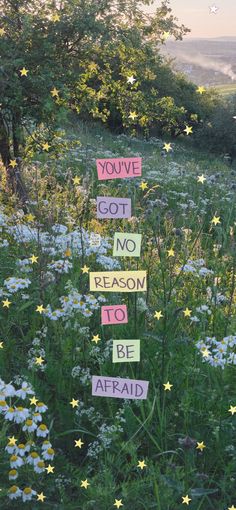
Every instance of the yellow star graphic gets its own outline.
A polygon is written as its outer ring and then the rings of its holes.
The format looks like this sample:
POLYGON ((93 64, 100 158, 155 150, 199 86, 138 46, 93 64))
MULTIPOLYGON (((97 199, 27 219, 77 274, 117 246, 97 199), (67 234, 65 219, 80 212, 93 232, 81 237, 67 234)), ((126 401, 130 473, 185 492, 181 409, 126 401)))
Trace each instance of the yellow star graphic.
POLYGON ((206 90, 204 86, 199 86, 197 90, 197 94, 198 93, 202 95, 206 90))
POLYGON ((36 357, 35 360, 35 364, 42 366, 41 365, 43 364, 45 360, 40 356, 38 357, 36 357))
POLYGON ((8 298, 7 299, 2 301, 3 307, 5 307, 9 308, 12 303, 12 302, 9 301, 8 298))
POLYGON ((9 166, 12 166, 10 167, 15 168, 17 166, 17 162, 15 158, 14 160, 10 160, 9 166))
POLYGON ((164 31, 162 35, 162 39, 165 40, 167 40, 170 35, 170 32, 166 31, 164 31))
POLYGON ((138 116, 136 112, 134 111, 135 112, 130 112, 129 117, 130 119, 135 120, 135 118, 139 117, 138 116))
POLYGON ((72 254, 70 247, 69 249, 68 247, 64 253, 65 258, 66 257, 70 257, 72 254))
POLYGON ((99 335, 93 335, 92 342, 95 342, 97 344, 100 340, 100 339, 99 335))
POLYGON ((8 436, 9 441, 8 446, 15 446, 17 441, 17 439, 13 436, 9 437, 8 436))
POLYGON ((46 500, 46 497, 43 493, 42 491, 40 494, 37 494, 37 501, 45 502, 44 501, 45 498, 46 500))
POLYGON ((38 256, 33 255, 28 259, 33 263, 31 264, 37 263, 38 259, 38 256))
POLYGON ((0 343, 0 349, 3 349, 3 346, 4 344, 2 340, 0 343))
POLYGON ((73 409, 74 407, 78 407, 78 404, 79 400, 75 400, 74 397, 70 403, 72 405, 73 409))
POLYGON ((187 494, 185 497, 182 497, 183 501, 182 500, 183 505, 184 503, 188 505, 189 505, 189 503, 191 500, 188 496, 187 494))
POLYGON ((205 180, 206 182, 206 179, 204 175, 203 174, 200 176, 198 176, 198 181, 196 181, 203 184, 204 182, 205 180))
POLYGON ((143 190, 141 191, 143 191, 148 188, 148 184, 146 182, 142 181, 139 187, 143 190))
POLYGON ((81 481, 81 487, 87 489, 90 484, 87 479, 83 481, 81 481))
POLYGON ((142 461, 138 461, 138 463, 137 467, 141 469, 142 471, 146 466, 147 468, 147 465, 144 460, 142 461))
POLYGON ((163 311, 155 311, 154 318, 156 318, 158 320, 163 317, 162 312, 163 311))
POLYGON ((46 468, 47 474, 51 473, 55 473, 54 472, 55 467, 50 465, 50 463, 46 468))
POLYGON ((89 273, 89 269, 91 269, 85 265, 84 264, 83 268, 81 268, 83 274, 87 273, 88 274, 89 273))
POLYGON ((184 316, 186 317, 190 317, 192 312, 192 310, 188 309, 188 306, 183 312, 184 316))
POLYGON ((236 510, 235 506, 233 504, 232 506, 227 509, 229 510, 236 510))
POLYGON ((84 444, 80 438, 79 440, 75 440, 75 447, 79 447, 81 449, 83 444, 84 444))
POLYGON ((201 442, 197 442, 196 450, 197 449, 198 449, 202 451, 204 451, 202 450, 206 447, 203 441, 201 442))
POLYGON ((48 151, 51 146, 47 143, 49 142, 45 142, 42 146, 43 150, 47 151, 48 153, 48 151))
POLYGON ((123 507, 122 500, 122 499, 119 500, 115 499, 115 502, 113 506, 117 506, 115 507, 119 509, 122 505, 123 507))
POLYGON ((29 71, 30 70, 28 70, 24 67, 20 70, 21 76, 27 76, 27 75, 29 71))
POLYGON ((163 384, 164 388, 164 391, 168 391, 167 390, 171 391, 171 388, 173 385, 169 383, 169 380, 167 383, 163 384))
POLYGON ((174 250, 171 248, 171 249, 167 251, 168 257, 174 256, 175 254, 174 250))
POLYGON ((59 97, 59 90, 54 87, 50 92, 53 98, 54 97, 59 97))
POLYGON ((30 404, 33 405, 37 405, 38 399, 37 400, 35 396, 33 396, 33 397, 28 400, 30 400, 30 404))
POLYGON ((187 126, 186 127, 184 130, 184 133, 185 131, 187 135, 191 134, 193 132, 192 129, 194 128, 187 126))
POLYGON ((233 406, 231 405, 229 410, 228 410, 233 416, 236 412, 236 406, 233 406))
POLYGON ((205 348, 201 350, 203 358, 204 357, 209 357, 210 353, 210 351, 206 348, 205 348))
POLYGON ((36 309, 36 311, 40 313, 41 315, 45 310, 43 306, 44 305, 38 305, 36 309))
POLYGON ((6 32, 4 28, 0 28, 0 35, 1 37, 5 35, 6 32))
POLYGON ((25 219, 30 222, 30 221, 34 221, 35 217, 35 216, 30 213, 29 214, 25 216, 25 219))
POLYGON ((171 143, 165 143, 163 149, 166 150, 167 153, 171 150, 172 146, 171 148, 171 143))
POLYGON ((52 21, 55 22, 56 22, 60 21, 60 16, 58 14, 54 14, 52 17, 52 21))
POLYGON ((220 218, 221 217, 217 217, 215 215, 211 221, 211 223, 213 223, 216 227, 216 225, 221 223, 220 218))
POLYGON ((81 177, 76 176, 76 177, 73 178, 73 182, 75 185, 79 185, 81 181, 81 177))

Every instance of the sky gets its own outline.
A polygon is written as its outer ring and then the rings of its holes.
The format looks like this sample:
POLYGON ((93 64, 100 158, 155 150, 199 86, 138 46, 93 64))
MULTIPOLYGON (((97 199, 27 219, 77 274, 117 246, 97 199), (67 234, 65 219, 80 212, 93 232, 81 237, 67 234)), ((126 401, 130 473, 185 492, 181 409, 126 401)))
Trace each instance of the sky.
MULTIPOLYGON (((184 37, 206 37, 208 38, 224 36, 232 36, 236 37, 236 0, 170 0, 170 5, 175 16, 178 17, 179 21, 189 28, 191 29, 191 34, 184 37), (216 14, 210 14, 210 10, 209 7, 216 5, 219 9, 216 14)), ((161 4, 161 0, 155 0, 152 6, 150 6, 148 10, 152 12, 161 4)))

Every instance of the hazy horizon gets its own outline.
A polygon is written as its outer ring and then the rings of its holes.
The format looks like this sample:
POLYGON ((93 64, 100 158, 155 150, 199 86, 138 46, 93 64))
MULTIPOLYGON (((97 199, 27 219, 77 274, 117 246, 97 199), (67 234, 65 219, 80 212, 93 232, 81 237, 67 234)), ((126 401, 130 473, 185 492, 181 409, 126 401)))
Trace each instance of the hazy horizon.
MULTIPOLYGON (((170 6, 172 9, 173 15, 177 17, 180 24, 184 24, 188 28, 192 31, 184 37, 189 38, 205 38, 236 37, 236 0, 170 0, 170 6), (210 6, 216 5, 219 9, 216 14, 210 14, 210 6)), ((161 0, 154 0, 152 5, 145 9, 151 12, 161 5, 161 0)))

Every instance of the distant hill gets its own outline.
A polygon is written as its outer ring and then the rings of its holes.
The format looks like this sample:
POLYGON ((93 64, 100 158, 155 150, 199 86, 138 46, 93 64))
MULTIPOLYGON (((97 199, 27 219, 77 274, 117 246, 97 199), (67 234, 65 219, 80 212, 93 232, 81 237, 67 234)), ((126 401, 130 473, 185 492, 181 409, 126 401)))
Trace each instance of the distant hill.
POLYGON ((167 41, 165 46, 162 51, 166 55, 176 60, 173 64, 176 69, 186 74, 195 84, 210 86, 231 84, 236 86, 236 37, 226 37, 228 36, 215 39, 186 39, 182 41, 167 41))

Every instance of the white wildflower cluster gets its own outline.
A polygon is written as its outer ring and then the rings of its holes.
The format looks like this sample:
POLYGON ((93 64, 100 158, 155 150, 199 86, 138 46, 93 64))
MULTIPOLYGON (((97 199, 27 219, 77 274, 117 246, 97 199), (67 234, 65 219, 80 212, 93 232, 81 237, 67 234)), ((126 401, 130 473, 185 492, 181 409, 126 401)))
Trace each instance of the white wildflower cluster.
POLYGON ((88 447, 87 456, 91 458, 96 458, 99 453, 106 449, 110 447, 111 445, 123 431, 123 425, 126 421, 124 417, 125 407, 119 409, 115 416, 115 423, 111 425, 104 423, 101 424, 97 435, 97 440, 89 444, 88 447))
POLYGON ((45 359, 46 354, 45 350, 43 346, 43 342, 47 335, 47 327, 44 327, 40 330, 36 331, 36 335, 32 341, 32 347, 29 349, 28 354, 27 362, 28 366, 29 369, 35 372, 39 371, 44 372, 46 368, 47 364, 44 360, 44 363, 40 364, 36 364, 36 358, 41 357, 45 360, 45 359))
POLYGON ((203 355, 203 362, 209 363, 212 367, 221 367, 222 369, 227 365, 236 365, 236 354, 235 350, 236 342, 236 336, 231 335, 223 338, 222 340, 218 340, 214 337, 207 337, 205 341, 200 340, 196 345, 197 349, 203 354, 206 348, 208 352, 208 355, 203 355))
POLYGON ((214 273, 213 271, 206 268, 204 259, 191 260, 189 259, 186 264, 180 267, 178 271, 182 271, 185 273, 193 273, 196 277, 200 277, 200 276, 204 277, 214 273))
MULTIPOLYGON (((5 422, 3 426, 9 429, 19 427, 19 438, 25 437, 25 442, 20 441, 14 436, 8 437, 8 442, 5 447, 5 451, 9 456, 9 481, 15 481, 19 476, 19 471, 25 475, 31 476, 29 470, 32 469, 35 473, 40 474, 44 472, 46 467, 45 461, 53 461, 55 452, 48 438, 49 431, 47 426, 44 422, 43 414, 47 412, 48 407, 42 402, 38 402, 31 385, 26 381, 22 381, 18 389, 11 383, 7 384, 0 378, 0 417, 5 422), (30 400, 35 400, 31 404, 30 400)), ((8 497, 12 500, 19 499, 25 502, 31 500, 38 493, 30 486, 19 487, 18 485, 12 485, 8 491, 8 497)))
POLYGON ((89 368, 83 368, 78 365, 72 368, 71 374, 73 378, 78 378, 79 382, 84 386, 86 386, 90 385, 92 377, 91 373, 89 368))
POLYGON ((19 259, 16 261, 16 265, 18 269, 21 273, 29 273, 33 272, 32 264, 28 258, 23 258, 25 259, 19 259))
POLYGON ((66 259, 66 260, 61 259, 48 264, 47 266, 49 270, 53 270, 58 273, 62 274, 64 273, 68 273, 71 268, 72 270, 73 265, 70 261, 66 259))
POLYGON ((4 285, 7 289, 8 292, 12 294, 18 292, 16 291, 24 289, 28 288, 31 283, 32 282, 28 279, 18 278, 13 277, 9 277, 4 281, 4 285))
POLYGON ((201 315, 198 316, 196 315, 190 317, 190 321, 195 323, 200 322, 201 318, 204 316, 210 316, 213 314, 208 306, 209 305, 201 305, 201 306, 196 308, 196 312, 201 315))
POLYGON ((72 288, 67 296, 60 297, 61 307, 53 311, 52 310, 50 305, 47 306, 45 310, 44 315, 50 319, 55 321, 62 317, 66 320, 67 318, 72 316, 79 311, 84 317, 92 317, 93 311, 99 308, 101 302, 105 302, 107 300, 102 296, 96 297, 90 294, 86 295, 80 294, 77 289, 72 288))

